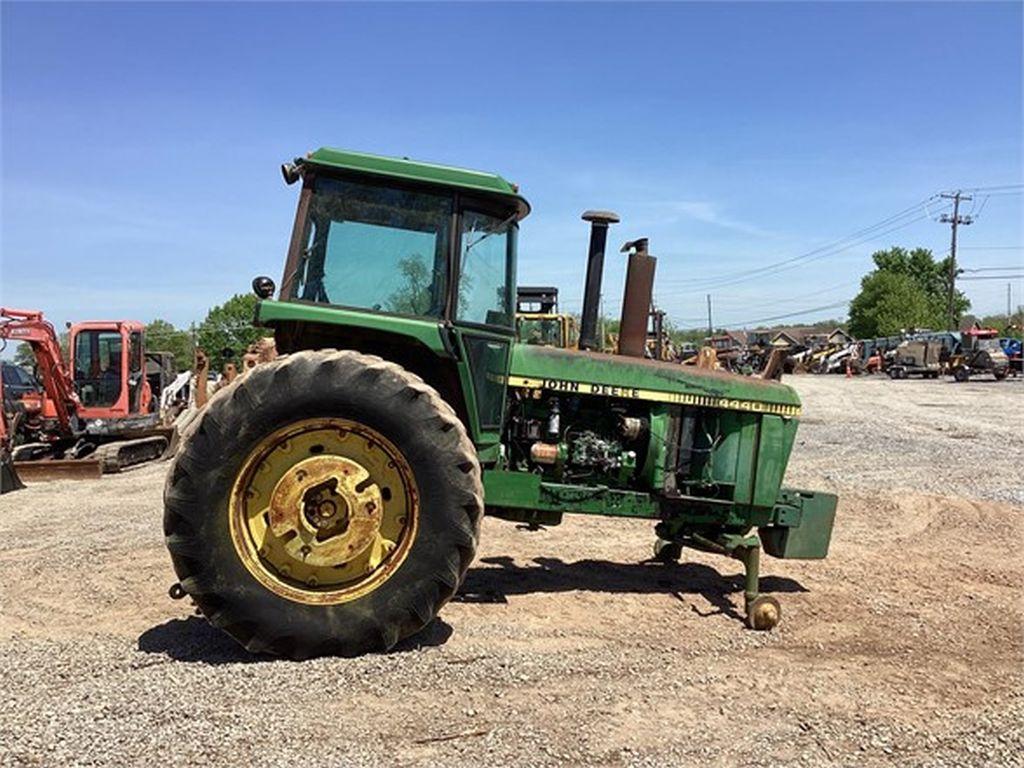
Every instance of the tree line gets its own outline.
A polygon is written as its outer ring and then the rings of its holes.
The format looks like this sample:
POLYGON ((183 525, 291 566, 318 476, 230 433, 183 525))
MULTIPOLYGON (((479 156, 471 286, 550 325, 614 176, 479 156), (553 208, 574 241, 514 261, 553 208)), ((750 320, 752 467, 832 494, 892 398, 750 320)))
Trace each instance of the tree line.
MULTIPOLYGON (((269 332, 253 326, 257 298, 251 294, 237 294, 221 304, 210 308, 202 322, 186 328, 177 328, 170 322, 160 318, 150 321, 145 327, 146 350, 150 352, 168 352, 173 355, 175 368, 179 371, 192 369, 196 346, 208 353, 213 369, 219 369, 228 362, 240 365, 242 355, 249 345, 269 332)), ((14 363, 29 368, 35 366, 35 359, 31 346, 23 343, 14 352, 14 363)), ((58 334, 64 358, 68 358, 68 330, 58 334)))

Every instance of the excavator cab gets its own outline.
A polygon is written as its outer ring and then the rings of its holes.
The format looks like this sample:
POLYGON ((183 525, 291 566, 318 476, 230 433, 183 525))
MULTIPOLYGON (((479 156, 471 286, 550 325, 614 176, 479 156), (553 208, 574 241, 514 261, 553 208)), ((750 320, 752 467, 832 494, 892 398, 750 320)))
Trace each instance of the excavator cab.
POLYGON ((134 321, 94 321, 72 325, 70 331, 70 361, 76 390, 81 403, 80 416, 85 419, 103 419, 150 414, 154 402, 152 390, 145 373, 145 354, 142 324, 134 321))

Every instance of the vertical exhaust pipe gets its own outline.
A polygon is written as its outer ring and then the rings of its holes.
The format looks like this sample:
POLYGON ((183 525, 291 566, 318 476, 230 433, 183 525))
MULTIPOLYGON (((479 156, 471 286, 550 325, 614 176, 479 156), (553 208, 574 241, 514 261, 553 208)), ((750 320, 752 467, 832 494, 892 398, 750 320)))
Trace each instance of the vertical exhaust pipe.
POLYGON ((608 211, 588 210, 582 214, 582 219, 591 223, 591 228, 585 286, 581 316, 579 347, 586 350, 600 350, 602 341, 598 338, 598 319, 604 259, 608 228, 610 224, 619 222, 618 214, 608 211))
POLYGON ((621 252, 628 253, 627 271, 620 323, 618 354, 640 358, 645 357, 648 325, 652 301, 656 258, 648 253, 648 238, 643 238, 623 244, 621 252))

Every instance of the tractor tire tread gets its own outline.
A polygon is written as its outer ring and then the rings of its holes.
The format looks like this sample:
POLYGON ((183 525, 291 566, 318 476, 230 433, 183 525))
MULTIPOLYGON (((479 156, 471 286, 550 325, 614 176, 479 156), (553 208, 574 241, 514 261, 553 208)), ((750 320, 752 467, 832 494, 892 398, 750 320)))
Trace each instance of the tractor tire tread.
POLYGON ((369 651, 385 651, 430 622, 456 592, 477 550, 484 507, 482 477, 474 446, 454 409, 416 374, 382 358, 349 350, 316 350, 283 355, 260 366, 212 395, 203 411, 184 430, 165 484, 164 536, 180 583, 207 619, 252 652, 300 658, 329 654, 355 655, 369 651), (202 559, 202 517, 208 513, 201 497, 218 469, 210 466, 210 459, 225 454, 225 438, 233 436, 239 422, 249 420, 261 424, 265 405, 287 393, 294 393, 313 380, 330 380, 333 390, 371 390, 379 403, 400 401, 403 413, 417 429, 432 431, 436 457, 445 457, 439 469, 452 489, 450 551, 431 578, 406 590, 411 599, 404 607, 396 606, 391 616, 361 616, 364 641, 353 644, 334 637, 284 636, 230 600, 231 587, 212 572, 209 559, 202 559))

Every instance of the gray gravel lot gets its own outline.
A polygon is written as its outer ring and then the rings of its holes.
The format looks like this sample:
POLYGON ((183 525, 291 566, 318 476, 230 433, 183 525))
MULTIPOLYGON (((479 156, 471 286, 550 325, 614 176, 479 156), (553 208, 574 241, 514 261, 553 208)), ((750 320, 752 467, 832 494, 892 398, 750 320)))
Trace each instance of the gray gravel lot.
POLYGON ((772 634, 753 633, 742 628, 740 568, 732 562, 690 552, 676 568, 645 563, 653 537, 648 523, 579 519, 537 533, 486 520, 482 546, 460 597, 422 634, 390 655, 293 663, 250 657, 165 592, 174 579, 162 542, 160 497, 165 466, 151 466, 97 481, 38 484, 0 500, 0 765, 512 766, 555 765, 1024 765, 1024 681, 1022 519, 1021 381, 952 383, 808 376, 790 378, 804 397, 805 415, 788 480, 806 487, 837 490, 842 498, 832 552, 823 562, 766 560, 764 588, 782 600, 784 620, 772 634))
POLYGON ((985 376, 960 384, 949 379, 892 381, 880 376, 856 378, 839 382, 832 376, 788 376, 786 382, 797 387, 804 402, 804 413, 788 481, 821 486, 822 480, 836 488, 909 489, 928 493, 954 494, 1024 505, 1024 378, 1016 377, 999 382, 985 376))

